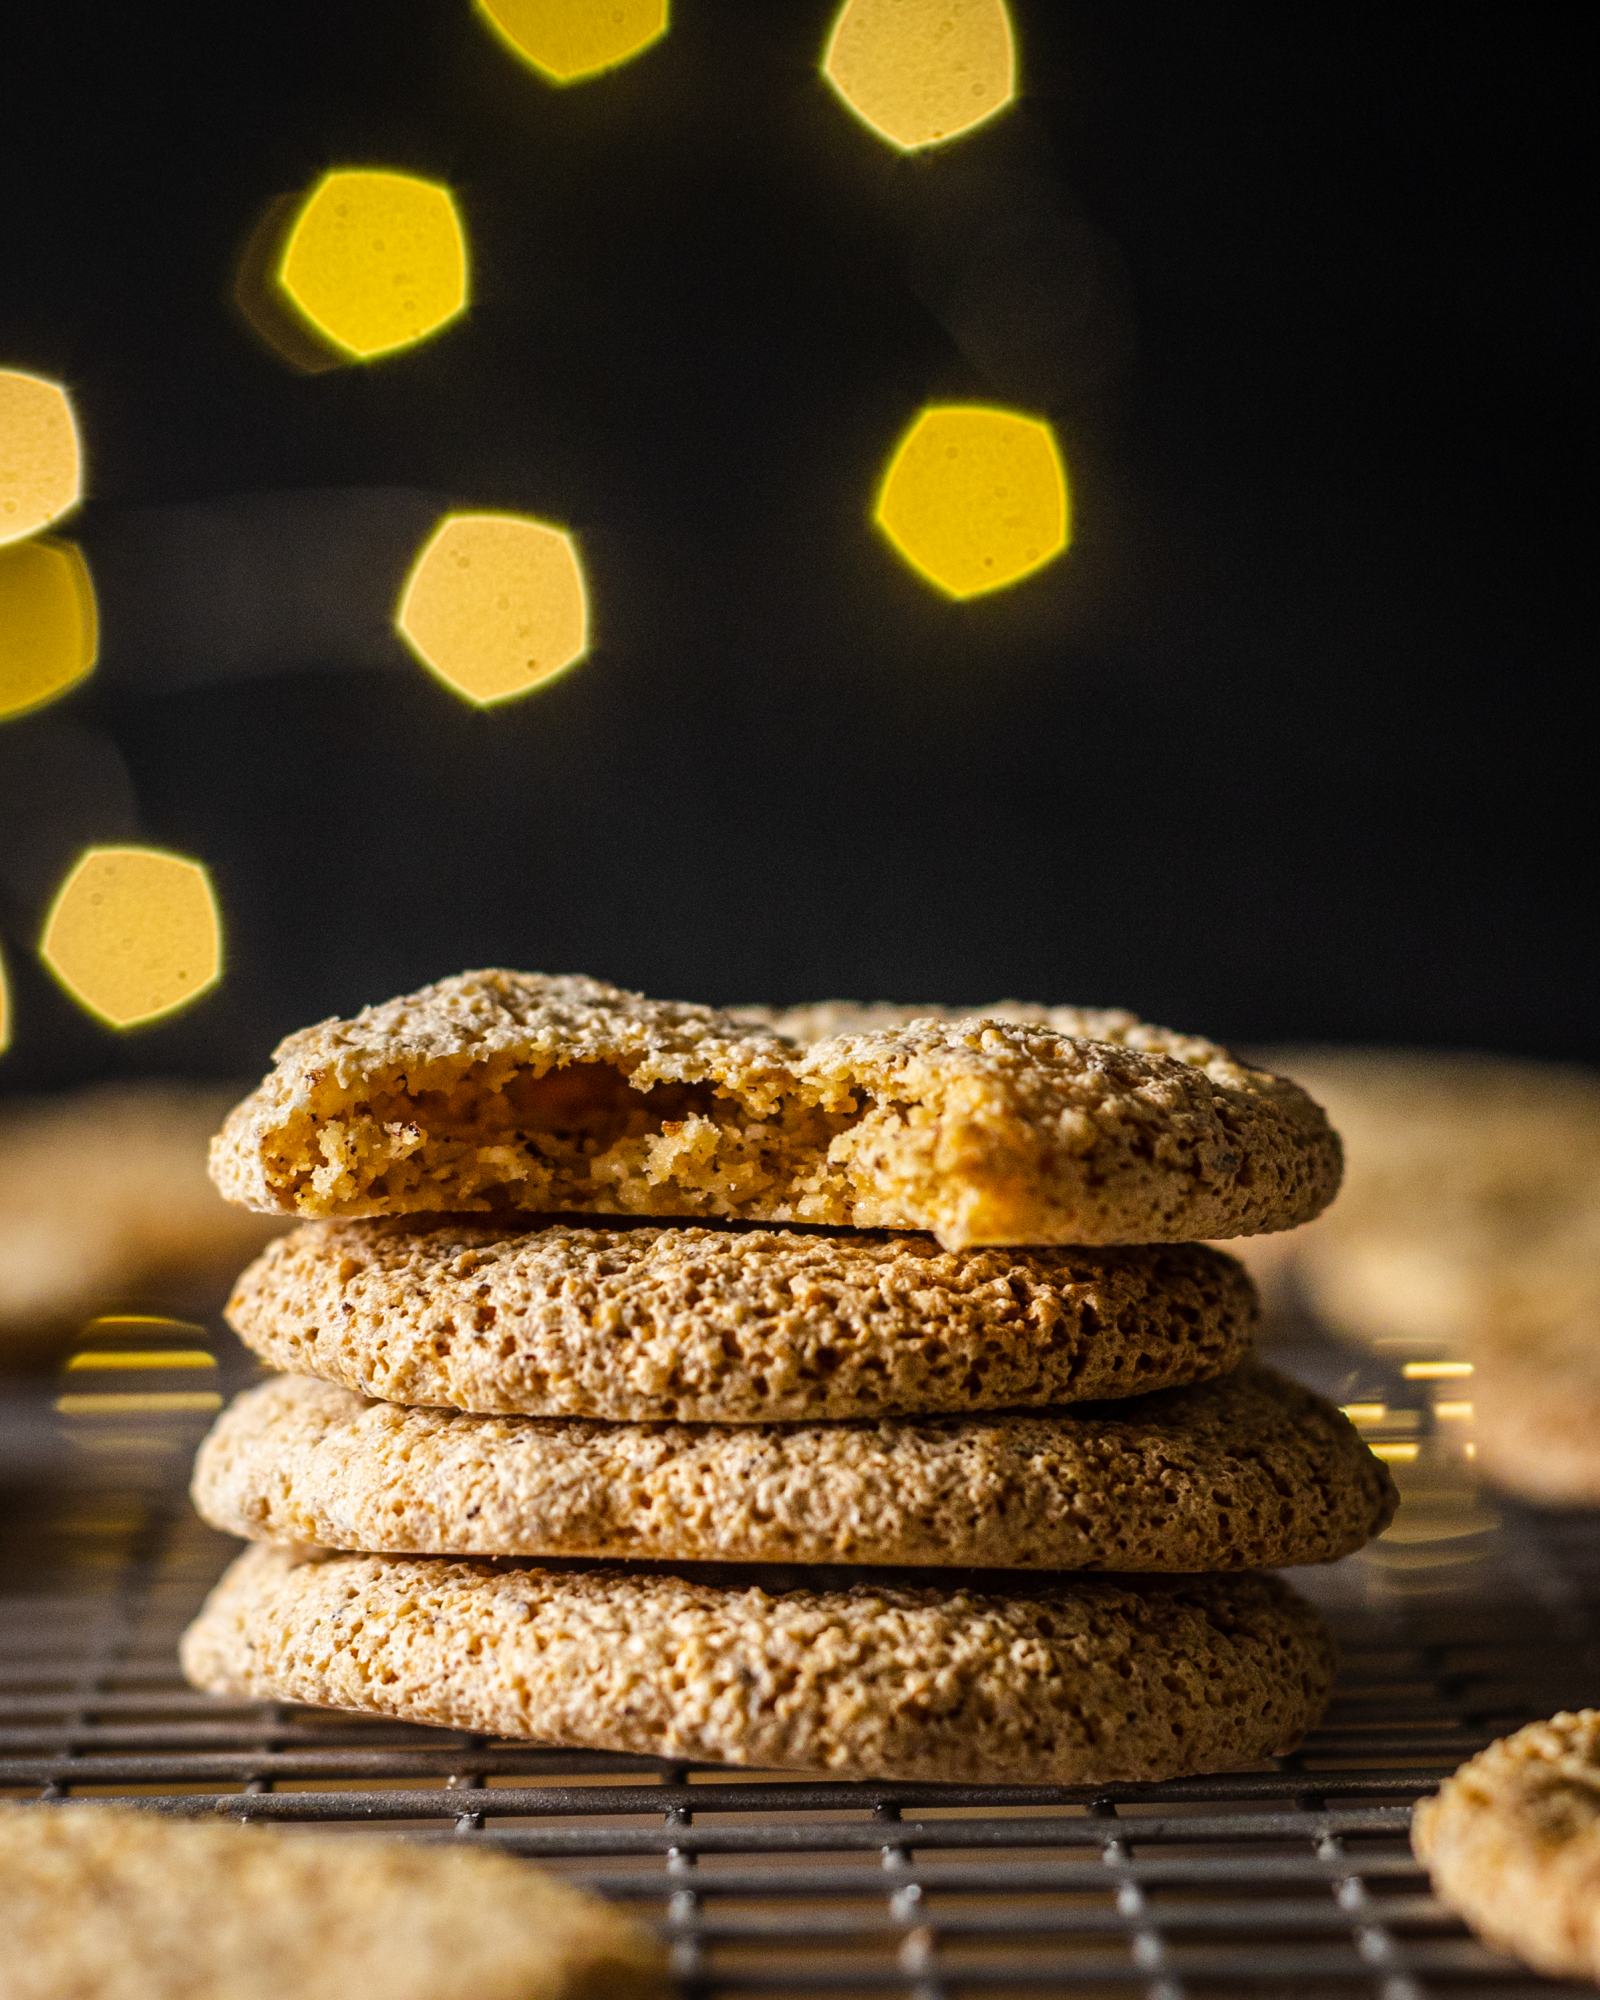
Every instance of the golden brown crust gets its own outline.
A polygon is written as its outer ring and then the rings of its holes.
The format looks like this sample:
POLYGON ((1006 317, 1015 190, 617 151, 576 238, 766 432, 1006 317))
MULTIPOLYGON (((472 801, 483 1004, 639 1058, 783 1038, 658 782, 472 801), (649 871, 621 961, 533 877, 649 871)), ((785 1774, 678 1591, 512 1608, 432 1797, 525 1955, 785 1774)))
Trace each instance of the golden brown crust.
POLYGON ((1514 1953, 1542 1972, 1600 1981, 1600 1709, 1558 1714, 1497 1741, 1447 1779, 1437 1796, 1418 1805, 1413 1822, 1413 1846, 1430 1873, 1437 1896, 1488 1941, 1514 1953))
POLYGON ((1220 1383, 1051 1415, 766 1426, 604 1424, 397 1408, 309 1378, 281 1377, 245 1393, 221 1417, 199 1454, 192 1494, 210 1524, 253 1540, 368 1552, 756 1563, 829 1563, 1199 1573, 1327 1562, 1352 1552, 1388 1524, 1396 1500, 1388 1473, 1336 1407, 1284 1379, 1254 1367, 1220 1383))
POLYGON ((866 1777, 1095 1784, 1235 1767, 1292 1746, 1319 1715, 1333 1677, 1330 1641, 1315 1613, 1272 1577, 1152 1580, 1138 1589, 1099 1578, 1039 1583, 1024 1594, 937 1590, 883 1580, 838 1587, 825 1570, 775 1592, 738 1579, 369 1556, 321 1556, 255 1547, 233 1564, 182 1643, 183 1668, 196 1686, 224 1693, 291 1699, 568 1745, 866 1777))
POLYGON ((257 2000, 274 1993, 298 2000, 345 2000, 352 1991, 380 1993, 384 2000, 640 2000, 666 1992, 664 1955, 640 1927, 606 1904, 529 1865, 490 1851, 426 1847, 393 1839, 310 1836, 267 1828, 198 1824, 96 1806, 0 1806, 0 1921, 5 1937, 7 2000, 257 2000))
POLYGON ((1239 1063, 1223 1050, 1115 1015, 1052 1011, 1091 1032, 1000 1020, 927 1019, 802 1045, 730 1012, 649 1000, 587 978, 474 971, 288 1038, 263 1086, 231 1114, 213 1148, 213 1171, 225 1194, 249 1207, 316 1217, 501 1210, 702 1216, 930 1231, 946 1244, 1176 1241, 1290 1227, 1320 1211, 1339 1183, 1339 1143, 1317 1107, 1295 1085, 1239 1063))
POLYGON ((1046 1028, 1070 1038, 1105 1042, 1175 1057, 1204 1068, 1221 1058, 1226 1065, 1245 1067, 1207 1039, 1152 1026, 1127 1009, 1053 1005, 1008 999, 965 1007, 928 1003, 867 1002, 830 1000, 783 1008, 760 1005, 740 1006, 729 1010, 737 1020, 766 1028, 795 1043, 809 1045, 843 1035, 857 1035, 898 1029, 922 1022, 950 1025, 990 1020, 1021 1026, 1046 1028))
POLYGON ((941 1251, 930 1237, 642 1225, 607 1228, 558 1223, 527 1230, 405 1218, 306 1225, 271 1247, 238 1281, 228 1318, 247 1343, 277 1368, 323 1377, 392 1401, 504 1413, 634 1420, 771 1421, 1043 1405, 1125 1394, 1223 1374, 1247 1354, 1256 1321, 1253 1291, 1232 1258, 1194 1245, 1125 1250, 941 1251))

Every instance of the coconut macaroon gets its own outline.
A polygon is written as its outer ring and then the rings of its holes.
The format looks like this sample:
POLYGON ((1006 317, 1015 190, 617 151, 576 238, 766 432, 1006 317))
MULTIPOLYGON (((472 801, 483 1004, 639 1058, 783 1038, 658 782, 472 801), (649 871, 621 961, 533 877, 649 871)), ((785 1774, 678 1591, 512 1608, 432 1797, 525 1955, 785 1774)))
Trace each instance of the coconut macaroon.
POLYGON ((231 1114, 213 1148, 213 1175, 229 1198, 259 1210, 319 1217, 438 1212, 573 1212, 740 1219, 931 1231, 947 1248, 982 1244, 1166 1242, 1289 1228, 1319 1213, 1339 1185, 1340 1145, 1322 1113, 1296 1085, 1241 1063, 1217 1047, 1110 1012, 1053 1010, 1049 1026, 990 1019, 924 1020, 802 1043, 732 1012, 652 1000, 589 979, 482 970, 290 1036, 265 1082, 231 1114))
POLYGON ((268 1250, 239 1279, 227 1315, 245 1342, 276 1368, 325 1378, 391 1401, 500 1413, 638 1420, 753 1422, 1037 1406, 1134 1393, 1222 1375, 1248 1353, 1256 1322, 1255 1292, 1235 1259, 1204 1247, 943 1251, 931 1237, 734 1227, 549 1223, 526 1231, 426 1218, 304 1224, 268 1250))

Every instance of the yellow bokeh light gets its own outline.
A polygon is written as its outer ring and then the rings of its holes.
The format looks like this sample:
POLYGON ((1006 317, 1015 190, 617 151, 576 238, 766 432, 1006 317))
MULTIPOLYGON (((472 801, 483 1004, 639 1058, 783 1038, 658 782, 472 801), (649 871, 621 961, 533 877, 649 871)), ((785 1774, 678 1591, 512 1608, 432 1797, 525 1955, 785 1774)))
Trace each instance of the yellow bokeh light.
POLYGON ((967 598, 1014 583, 1059 555, 1070 542, 1070 510, 1065 470, 1051 426, 1042 420, 987 406, 931 406, 919 415, 893 452, 878 494, 874 519, 905 560, 937 588, 954 598, 967 598))
POLYGON ((850 110, 878 135, 902 151, 914 151, 951 141, 989 120, 1016 97, 1015 43, 1006 0, 846 0, 830 33, 822 62, 823 74, 850 110))
POLYGON ((12 1029, 12 1013, 8 977, 3 956, 0 956, 0 1055, 10 1047, 12 1029))
POLYGON ((353 364, 353 356, 332 347, 316 333, 281 288, 280 270, 289 230, 305 201, 302 194, 283 194, 274 198, 264 209, 241 250, 235 269, 232 299, 243 319, 276 356, 297 372, 311 376, 353 364))
POLYGON ((122 1416, 137 1414, 211 1412, 220 1409, 223 1399, 220 1393, 211 1391, 132 1392, 99 1392, 63 1394, 55 1398, 54 1409, 63 1416, 122 1416))
POLYGON ((476 0, 477 8, 500 40, 515 54, 553 83, 564 85, 588 79, 635 58, 667 31, 669 0, 476 0))
POLYGON ((195 1349, 145 1350, 82 1350, 71 1355, 65 1363, 65 1373, 216 1369, 216 1357, 204 1350, 195 1349))
POLYGON ((433 334, 463 311, 468 297, 467 250, 460 216, 447 187, 389 170, 342 170, 329 173, 307 196, 288 231, 277 272, 277 285, 314 333, 347 358, 366 360, 407 347, 433 334))
POLYGON ((421 550, 404 585, 396 615, 397 629, 424 665, 457 692, 478 705, 489 705, 522 695, 580 660, 588 648, 587 590, 575 543, 570 533, 547 523, 512 514, 476 513, 445 516, 421 550))
POLYGON ((97 605, 88 566, 77 545, 48 538, 0 548, 0 721, 20 715, 59 697, 93 670, 98 648, 97 605))
POLYGON ((222 957, 220 916, 207 871, 202 865, 175 854, 140 847, 102 847, 87 851, 64 880, 47 916, 39 948, 45 963, 82 1007, 120 1029, 155 1020, 191 1002, 219 981, 222 957))
POLYGON ((59 519, 79 503, 82 487, 82 451, 76 422, 68 394, 59 384, 25 372, 0 369, 0 546, 30 536, 59 519))

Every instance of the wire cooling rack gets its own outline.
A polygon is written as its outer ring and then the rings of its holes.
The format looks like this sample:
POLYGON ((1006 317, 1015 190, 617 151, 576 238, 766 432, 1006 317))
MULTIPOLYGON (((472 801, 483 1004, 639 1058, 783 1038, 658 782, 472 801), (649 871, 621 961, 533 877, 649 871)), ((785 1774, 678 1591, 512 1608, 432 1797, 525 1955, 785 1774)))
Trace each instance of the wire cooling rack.
POLYGON ((207 1326, 129 1314, 95 1323, 50 1387, 0 1401, 0 1794, 43 1801, 123 1799, 165 1813, 382 1829, 526 1854, 634 1908, 668 1938, 681 1992, 694 1995, 896 1995, 935 2000, 1025 1991, 1188 2000, 1188 1996, 1284 1994, 1414 2000, 1559 1992, 1474 1942, 1433 1900, 1406 1842, 1411 1804, 1490 1737, 1600 1691, 1600 1539, 1593 1517, 1535 1517, 1480 1493, 1472 1474, 1470 1370, 1447 1355, 1353 1354, 1304 1338, 1287 1353, 1298 1372, 1335 1391, 1395 1469, 1406 1501, 1391 1533, 1355 1562, 1301 1577, 1339 1630, 1345 1665, 1331 1712, 1298 1753, 1246 1772, 1161 1785, 1085 1789, 836 1783, 554 1750, 192 1693, 177 1675, 174 1641, 231 1550, 187 1511, 187 1461, 219 1396, 245 1372, 235 1352, 207 1326))

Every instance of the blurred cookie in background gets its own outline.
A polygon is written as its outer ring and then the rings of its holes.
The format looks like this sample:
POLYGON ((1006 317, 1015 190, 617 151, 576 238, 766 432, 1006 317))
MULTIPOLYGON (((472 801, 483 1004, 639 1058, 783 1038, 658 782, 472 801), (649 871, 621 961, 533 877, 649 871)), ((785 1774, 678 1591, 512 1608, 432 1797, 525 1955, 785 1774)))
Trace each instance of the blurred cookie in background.
POLYGON ((1600 1074, 1584 1068, 1475 1054, 1373 1049, 1304 1048, 1272 1051, 1263 1061, 1290 1068, 1328 1113, 1346 1141, 1346 1176, 1340 1198, 1323 1218, 1288 1235, 1234 1245, 1264 1293, 1269 1325, 1304 1309, 1334 1333, 1362 1345, 1429 1350, 1471 1363, 1475 1450, 1479 1470, 1507 1490, 1547 1504, 1600 1504, 1600 1179, 1600 1074))
POLYGON ((1544 1506, 1600 1507, 1600 1253, 1591 1262, 1543 1272, 1533 1284, 1525 1271, 1502 1277, 1472 1340, 1475 1455, 1478 1469, 1490 1482, 1544 1506))
POLYGON ((225 1203, 207 1179, 207 1140, 236 1093, 225 1088, 166 1081, 107 1084, 62 1095, 0 1101, 0 1371, 43 1361, 86 1317, 115 1310, 205 1306, 245 1257, 279 1226, 225 1203))

